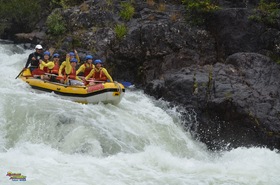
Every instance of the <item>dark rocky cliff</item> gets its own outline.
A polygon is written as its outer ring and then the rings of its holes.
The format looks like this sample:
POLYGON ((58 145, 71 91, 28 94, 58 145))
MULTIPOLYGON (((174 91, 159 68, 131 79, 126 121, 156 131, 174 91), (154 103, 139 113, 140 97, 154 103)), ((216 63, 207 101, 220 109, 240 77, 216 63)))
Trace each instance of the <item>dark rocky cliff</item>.
POLYGON ((280 33, 278 27, 269 27, 263 24, 248 19, 252 12, 252 8, 258 3, 254 1, 219 1, 223 8, 207 19, 207 24, 200 27, 190 26, 185 20, 185 7, 178 1, 164 1, 151 4, 141 1, 135 1, 134 6, 136 11, 132 19, 125 21, 118 15, 121 8, 117 0, 110 4, 102 0, 88 1, 79 6, 60 11, 67 23, 68 33, 56 39, 47 34, 47 30, 44 26, 31 34, 19 35, 18 40, 36 43, 40 42, 46 46, 54 46, 62 51, 70 50, 74 47, 79 51, 81 56, 89 53, 106 61, 106 66, 116 80, 124 80, 133 82, 147 93, 157 98, 162 98, 182 107, 187 111, 194 111, 198 119, 195 123, 188 121, 187 116, 185 128, 191 131, 197 138, 205 143, 212 149, 229 148, 243 146, 267 146, 271 148, 280 148, 279 141, 280 119, 279 89, 280 67, 269 56, 279 56, 280 33), (128 32, 124 38, 118 39, 114 30, 114 26, 121 23, 126 25, 128 32), (164 9, 158 8, 164 5, 164 9))

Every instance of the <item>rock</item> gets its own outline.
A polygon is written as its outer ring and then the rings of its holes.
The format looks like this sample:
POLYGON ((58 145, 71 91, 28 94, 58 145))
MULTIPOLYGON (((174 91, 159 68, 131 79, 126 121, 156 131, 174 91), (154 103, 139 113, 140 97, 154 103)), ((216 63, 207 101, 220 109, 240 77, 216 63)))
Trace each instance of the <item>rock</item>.
POLYGON ((188 128, 202 141, 208 145, 210 149, 233 148, 243 146, 267 146, 273 148, 279 148, 279 128, 280 130, 279 115, 280 106, 279 97, 279 91, 280 81, 275 79, 280 79, 280 67, 274 62, 267 57, 256 53, 237 53, 228 57, 225 64, 217 63, 212 66, 197 67, 192 65, 187 70, 183 70, 171 73, 166 73, 163 81, 158 86, 158 81, 153 81, 148 84, 146 88, 148 93, 155 94, 168 101, 176 102, 185 106, 188 110, 192 109, 196 111, 198 121, 195 126, 191 123, 187 123, 186 128, 188 128))
POLYGON ((33 31, 35 32, 27 33, 19 33, 15 34, 15 40, 14 38, 15 43, 29 43, 36 44, 42 42, 45 38, 46 35, 45 32, 41 32, 33 31))

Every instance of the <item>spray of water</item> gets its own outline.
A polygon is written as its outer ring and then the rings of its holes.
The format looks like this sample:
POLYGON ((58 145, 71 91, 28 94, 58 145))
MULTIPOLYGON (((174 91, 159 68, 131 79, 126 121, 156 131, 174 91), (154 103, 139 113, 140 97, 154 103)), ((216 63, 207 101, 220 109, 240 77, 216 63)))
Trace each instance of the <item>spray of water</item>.
POLYGON ((207 152, 205 145, 194 140, 190 135, 181 128, 180 112, 176 109, 171 109, 165 101, 157 101, 146 95, 140 90, 128 89, 123 99, 118 106, 100 103, 95 105, 87 104, 81 104, 61 99, 51 93, 36 93, 26 84, 20 80, 15 78, 25 64, 27 57, 31 50, 24 50, 20 46, 9 44, 0 44, 0 71, 2 78, 0 86, 0 175, 0 184, 14 184, 6 175, 7 171, 20 172, 28 177, 25 183, 38 185, 43 184, 80 184, 113 184, 128 185, 132 184, 147 185, 161 184, 176 185, 185 184, 196 185, 221 184, 225 185, 240 184, 280 184, 277 173, 280 169, 280 157, 278 153, 264 148, 240 148, 230 151, 219 153, 207 152))

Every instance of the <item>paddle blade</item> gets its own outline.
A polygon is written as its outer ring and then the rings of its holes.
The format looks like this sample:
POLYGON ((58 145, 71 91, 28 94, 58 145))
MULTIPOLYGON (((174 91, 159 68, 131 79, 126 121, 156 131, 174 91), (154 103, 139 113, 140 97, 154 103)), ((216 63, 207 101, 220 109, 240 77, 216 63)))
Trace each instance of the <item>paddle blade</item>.
POLYGON ((120 82, 124 87, 128 87, 132 85, 132 83, 128 82, 120 82))

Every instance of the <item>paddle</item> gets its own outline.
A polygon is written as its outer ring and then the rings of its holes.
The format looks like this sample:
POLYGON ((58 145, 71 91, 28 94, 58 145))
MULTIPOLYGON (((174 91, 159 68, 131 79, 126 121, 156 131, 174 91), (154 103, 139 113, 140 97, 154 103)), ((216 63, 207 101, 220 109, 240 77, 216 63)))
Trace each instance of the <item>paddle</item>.
POLYGON ((50 73, 44 73, 45 75, 54 76, 58 76, 58 75, 50 73))
POLYGON ((20 76, 25 69, 20 70, 22 71, 14 78, 16 79, 20 76))
POLYGON ((55 50, 56 49, 52 47, 48 49, 50 50, 49 51, 51 55, 52 56, 55 50))
MULTIPOLYGON (((131 82, 121 81, 122 82, 118 82, 120 83, 126 88, 131 86, 133 84, 131 82)), ((91 80, 87 80, 86 81, 91 82, 102 83, 106 81, 101 81, 91 80)), ((57 76, 60 77, 58 75, 49 73, 44 73, 47 75, 53 76, 57 76)), ((84 77, 82 76, 78 76, 79 78, 84 79, 84 77)))
POLYGON ((102 83, 106 81, 102 81, 92 80, 87 80, 85 81, 92 82, 97 82, 102 83))
MULTIPOLYGON (((120 83, 126 88, 131 86, 132 84, 133 83, 129 82, 121 81, 123 82, 118 82, 120 83)), ((91 80, 87 80, 85 81, 94 82, 104 82, 106 81, 101 81, 91 80)))
POLYGON ((125 87, 128 87, 132 85, 132 84, 133 83, 129 82, 121 81, 123 82, 119 82, 125 87))

